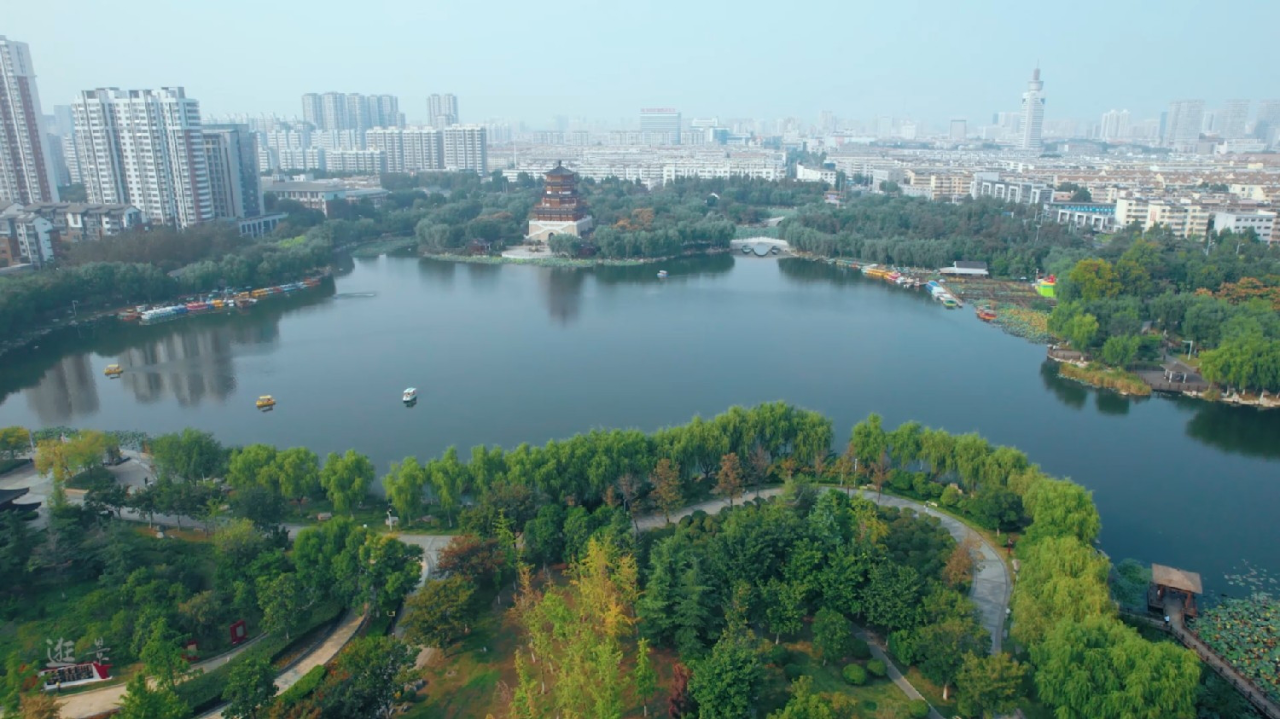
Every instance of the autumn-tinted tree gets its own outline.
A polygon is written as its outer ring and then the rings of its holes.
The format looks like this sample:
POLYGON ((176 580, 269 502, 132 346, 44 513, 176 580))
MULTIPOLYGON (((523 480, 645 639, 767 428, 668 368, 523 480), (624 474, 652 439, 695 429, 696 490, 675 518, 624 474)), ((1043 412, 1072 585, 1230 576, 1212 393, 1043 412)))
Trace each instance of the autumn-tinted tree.
POLYGON ((483 539, 474 535, 458 535, 452 539, 444 549, 440 551, 434 571, 447 576, 455 575, 463 577, 476 586, 494 588, 499 583, 502 573, 506 568, 506 558, 496 539, 483 539))
POLYGON ((729 500, 729 506, 732 507, 735 499, 741 496, 743 491, 743 481, 741 465, 736 453, 728 453, 722 457, 720 466, 717 476, 716 492, 729 500))
POLYGON ((447 649, 467 633, 479 614, 479 607, 475 601, 475 589, 471 581, 462 576, 451 576, 446 578, 429 581, 420 589, 407 598, 403 623, 405 640, 413 644, 447 649))
POLYGON ((651 478, 654 489, 654 495, 665 519, 669 524, 671 511, 679 508, 683 502, 683 495, 678 466, 667 458, 663 458, 658 461, 651 478))

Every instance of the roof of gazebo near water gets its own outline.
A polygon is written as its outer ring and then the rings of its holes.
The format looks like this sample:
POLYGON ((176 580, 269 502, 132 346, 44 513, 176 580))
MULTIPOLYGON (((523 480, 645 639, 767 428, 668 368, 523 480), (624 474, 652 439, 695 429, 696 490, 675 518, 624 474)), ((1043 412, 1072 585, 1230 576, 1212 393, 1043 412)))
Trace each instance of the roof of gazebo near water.
POLYGON ((1203 594, 1202 580, 1198 573, 1152 563, 1152 584, 1189 592, 1196 594, 1203 594))

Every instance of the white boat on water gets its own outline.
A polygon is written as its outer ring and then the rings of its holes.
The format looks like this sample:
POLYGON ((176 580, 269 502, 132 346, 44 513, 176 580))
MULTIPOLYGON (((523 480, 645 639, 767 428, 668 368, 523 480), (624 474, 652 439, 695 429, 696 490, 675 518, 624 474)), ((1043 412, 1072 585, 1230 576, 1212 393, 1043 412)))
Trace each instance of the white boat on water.
POLYGON ((414 402, 417 398, 417 392, 416 388, 411 387, 404 390, 403 396, 402 400, 406 403, 414 402))
POLYGON ((657 273, 657 277, 660 278, 664 279, 668 277, 668 272, 665 270, 661 270, 657 273))

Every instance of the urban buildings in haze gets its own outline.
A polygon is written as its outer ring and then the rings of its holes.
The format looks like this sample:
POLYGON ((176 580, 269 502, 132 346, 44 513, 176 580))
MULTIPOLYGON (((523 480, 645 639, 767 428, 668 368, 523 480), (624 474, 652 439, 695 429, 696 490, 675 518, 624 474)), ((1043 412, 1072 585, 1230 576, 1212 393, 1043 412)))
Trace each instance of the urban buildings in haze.
POLYGON ((213 219, 215 215, 198 101, 187 97, 181 86, 152 90, 121 90, 113 87, 84 91, 73 106, 78 157, 89 201, 101 204, 130 204, 140 209, 149 222, 186 227, 213 219))
POLYGON ((487 147, 487 129, 481 125, 453 125, 442 130, 443 148, 443 169, 451 171, 474 171, 481 174, 486 173, 488 160, 487 147))
POLYGON ((356 93, 321 92, 302 95, 303 120, 317 130, 334 132, 353 131, 357 136, 374 127, 399 127, 404 125, 404 118, 399 109, 397 97, 390 95, 363 95, 356 93))
POLYGON ((1168 111, 1163 140, 1164 144, 1180 149, 1186 149, 1194 147, 1201 131, 1204 113, 1204 100, 1178 100, 1170 103, 1168 111))
POLYGON ((1043 95, 1043 83, 1040 78, 1040 70, 1038 66, 1034 71, 1027 90, 1022 96, 1021 116, 1022 116, 1021 128, 1022 134, 1019 148, 1025 151, 1039 151, 1043 145, 1042 138, 1044 118, 1044 111, 1045 99, 1043 95))
POLYGON ((680 145, 682 126, 681 119, 681 113, 672 108, 649 108, 640 110, 640 133, 645 144, 671 145, 680 145))
POLYGON ((204 125, 203 130, 203 145, 206 158, 214 217, 218 219, 235 220, 261 215, 263 211, 263 201, 258 169, 258 154, 256 138, 246 125, 226 124, 222 125, 204 125))
POLYGON ((28 45, 0 36, 0 199, 19 203, 52 202, 58 199, 53 160, 48 146, 34 69, 28 45))
POLYGON ((954 118, 950 120, 949 132, 948 136, 950 140, 960 142, 964 141, 967 136, 967 123, 965 119, 960 119, 954 118))
POLYGON ((459 117, 457 99, 455 95, 451 93, 433 94, 428 97, 428 119, 431 126, 438 129, 443 129, 459 123, 459 117))
POLYGON ((1105 141, 1112 141, 1126 139, 1130 136, 1130 114, 1128 110, 1111 110, 1102 115, 1099 137, 1105 141))

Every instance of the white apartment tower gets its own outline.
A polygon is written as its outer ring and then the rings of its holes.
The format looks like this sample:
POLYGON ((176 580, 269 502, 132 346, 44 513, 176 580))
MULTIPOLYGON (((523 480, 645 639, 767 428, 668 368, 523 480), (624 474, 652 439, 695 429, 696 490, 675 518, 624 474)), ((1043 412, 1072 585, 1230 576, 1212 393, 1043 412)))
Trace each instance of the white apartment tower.
POLYGON ((0 34, 0 199, 23 203, 52 202, 58 200, 54 169, 46 134, 42 126, 42 112, 28 44, 10 40, 0 34))
POLYGON ((385 153, 387 172, 408 173, 432 170, 440 170, 444 168, 443 132, 432 127, 419 127, 401 128, 375 128, 365 134, 368 150, 379 150, 385 153))
POLYGON ((1198 139, 1202 125, 1204 113, 1204 100, 1178 100, 1170 103, 1167 115, 1166 131, 1163 140, 1165 145, 1184 147, 1193 146, 1198 139))
POLYGON ((116 88, 102 88, 82 92, 73 107, 78 157, 89 200, 95 203, 135 205, 150 222, 186 227, 215 218, 198 102, 186 96, 182 87, 153 90, 120 90, 116 88))
POLYGON ((1028 90, 1022 94, 1021 117, 1022 115, 1020 149, 1027 151, 1038 151, 1043 147, 1042 139, 1045 99, 1043 95, 1043 83, 1040 78, 1040 70, 1038 66, 1033 72, 1032 78, 1028 83, 1028 90))
POLYGON ((486 128, 481 125, 454 125, 443 130, 443 169, 453 171, 471 170, 481 174, 487 171, 487 137, 486 128))
POLYGON ((429 124, 438 129, 442 129, 458 123, 459 119, 457 100, 455 95, 451 93, 433 94, 428 97, 428 112, 429 124))
POLYGON ((1219 133, 1223 139, 1238 139, 1246 137, 1246 128, 1250 112, 1250 100, 1227 100, 1223 113, 1222 125, 1219 129, 1219 133))
POLYGON ((1130 112, 1126 110, 1111 110, 1102 115, 1100 138, 1107 141, 1111 141, 1130 138, 1130 112))

